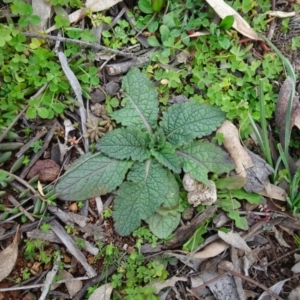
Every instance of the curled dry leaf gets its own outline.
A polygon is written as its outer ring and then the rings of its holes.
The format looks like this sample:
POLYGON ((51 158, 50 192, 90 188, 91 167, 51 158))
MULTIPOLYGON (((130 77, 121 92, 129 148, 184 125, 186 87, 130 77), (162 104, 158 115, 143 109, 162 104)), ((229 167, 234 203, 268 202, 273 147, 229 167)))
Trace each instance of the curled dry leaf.
POLYGON ((218 132, 223 134, 225 140, 224 142, 224 146, 233 160, 236 166, 235 170, 238 175, 245 177, 247 176, 246 169, 247 169, 253 166, 252 160, 245 148, 241 145, 239 137, 238 130, 232 122, 225 120, 221 126, 217 131, 218 132))
POLYGON ((18 236, 19 226, 16 231, 16 233, 12 243, 0 253, 0 282, 8 276, 11 272, 14 267, 15 264, 18 256, 18 236))
POLYGON ((244 19, 231 7, 228 4, 221 0, 206 0, 208 4, 212 7, 219 16, 223 19, 227 16, 233 15, 232 16, 234 17, 234 21, 233 28, 234 28, 242 34, 247 37, 254 40, 261 40, 261 39, 258 35, 244 19))
POLYGON ((184 176, 183 181, 183 185, 185 190, 188 191, 188 202, 194 206, 195 207, 201 204, 202 205, 212 205, 217 199, 217 195, 215 183, 212 181, 210 181, 210 186, 207 186, 200 182, 194 179, 187 173, 184 176))
POLYGON ((227 233, 220 231, 218 231, 218 234, 220 238, 228 244, 236 248, 246 251, 250 252, 251 250, 251 248, 247 245, 245 241, 238 233, 232 232, 232 231, 227 233))

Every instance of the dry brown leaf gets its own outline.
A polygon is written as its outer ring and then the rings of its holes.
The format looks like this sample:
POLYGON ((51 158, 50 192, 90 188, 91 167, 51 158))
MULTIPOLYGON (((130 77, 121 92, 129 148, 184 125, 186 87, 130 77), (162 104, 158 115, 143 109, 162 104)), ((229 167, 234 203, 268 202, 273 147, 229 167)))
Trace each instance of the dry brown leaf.
POLYGON ((226 242, 219 240, 220 241, 216 241, 210 244, 201 251, 194 254, 192 257, 197 258, 209 258, 214 257, 218 255, 224 251, 228 248, 228 244, 226 242))
POLYGON ((245 178, 247 177, 246 169, 253 167, 253 163, 251 158, 248 153, 241 144, 239 137, 238 130, 235 125, 231 121, 225 120, 221 126, 217 131, 218 133, 222 133, 224 137, 225 141, 224 142, 224 146, 233 160, 236 166, 235 170, 237 174, 245 178))
POLYGON ((261 40, 261 39, 258 35, 244 19, 230 6, 228 4, 221 0, 206 0, 208 4, 212 7, 219 16, 223 19, 227 16, 233 15, 232 16, 234 17, 234 21, 233 28, 234 28, 242 34, 247 37, 254 40, 261 40))
MULTIPOLYGON (((65 284, 69 293, 70 297, 73 298, 81 289, 83 285, 83 284, 81 280, 76 280, 76 279, 74 280, 65 282, 65 284)), ((73 275, 68 272, 65 270, 61 270, 60 269, 59 274, 62 278, 63 279, 74 279, 73 275)))
POLYGON ((269 197, 272 199, 274 199, 282 201, 286 201, 287 195, 286 191, 278 186, 274 185, 270 183, 267 183, 267 184, 263 190, 257 193, 264 196, 269 197))
POLYGON ((89 300, 109 300, 111 296, 111 294, 113 289, 110 283, 109 283, 101 286, 94 291, 90 297, 89 300))
POLYGON ((177 282, 180 281, 187 281, 187 278, 185 277, 178 277, 174 276, 168 279, 163 282, 157 282, 150 285, 152 287, 156 289, 156 292, 154 293, 158 293, 163 289, 170 286, 174 287, 177 282))
POLYGON ((11 272, 14 267, 15 264, 18 256, 18 238, 19 226, 16 231, 16 233, 12 243, 0 253, 0 282, 8 276, 11 272))
POLYGON ((236 248, 246 251, 250 252, 251 250, 251 249, 246 243, 244 239, 237 233, 231 231, 227 233, 220 231, 218 231, 218 234, 220 238, 228 244, 236 248))

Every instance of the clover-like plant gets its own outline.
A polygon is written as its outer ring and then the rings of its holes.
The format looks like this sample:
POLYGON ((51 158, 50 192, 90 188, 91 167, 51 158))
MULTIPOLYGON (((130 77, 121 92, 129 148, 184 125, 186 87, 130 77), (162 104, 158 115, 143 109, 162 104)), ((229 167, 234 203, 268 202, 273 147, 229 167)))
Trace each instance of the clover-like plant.
POLYGON ((179 205, 179 186, 175 178, 174 173, 188 172, 195 179, 209 185, 208 173, 213 172, 218 174, 230 171, 234 166, 228 154, 213 144, 206 141, 195 140, 210 134, 224 121, 224 114, 219 108, 193 102, 189 102, 173 105, 164 113, 158 124, 159 112, 158 94, 150 80, 136 68, 132 68, 124 78, 122 86, 126 96, 121 103, 124 107, 111 113, 111 117, 124 127, 113 130, 100 139, 95 147, 101 152, 94 154, 89 153, 79 158, 65 175, 61 178, 56 186, 56 191, 62 200, 82 200, 92 197, 106 194, 114 190, 119 186, 115 200, 113 215, 116 230, 121 236, 128 235, 140 226, 142 219, 147 222, 151 231, 160 238, 166 238, 178 225, 180 220, 179 205))

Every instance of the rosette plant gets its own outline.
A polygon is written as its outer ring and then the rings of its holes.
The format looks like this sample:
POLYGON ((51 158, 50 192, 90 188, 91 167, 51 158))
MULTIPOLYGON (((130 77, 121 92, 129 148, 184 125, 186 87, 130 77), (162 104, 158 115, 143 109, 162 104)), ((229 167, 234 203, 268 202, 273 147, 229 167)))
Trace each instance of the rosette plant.
POLYGON ((165 238, 177 227, 180 221, 179 202, 179 185, 174 175, 183 172, 189 173, 191 177, 208 185, 208 173, 213 172, 217 174, 229 172, 234 166, 228 154, 220 148, 209 142, 199 139, 210 134, 223 122, 225 115, 219 108, 190 101, 184 103, 171 105, 160 117, 158 95, 152 82, 136 68, 132 68, 123 79, 122 86, 125 96, 122 102, 122 108, 111 113, 110 117, 118 123, 120 127, 109 132, 97 142, 96 147, 99 152, 95 154, 89 153, 79 158, 61 178, 56 186, 56 190, 61 200, 84 200, 93 197, 107 194, 117 189, 117 195, 114 200, 113 218, 116 232, 123 236, 128 235, 140 226, 142 220, 147 222, 151 231, 160 238, 165 238))

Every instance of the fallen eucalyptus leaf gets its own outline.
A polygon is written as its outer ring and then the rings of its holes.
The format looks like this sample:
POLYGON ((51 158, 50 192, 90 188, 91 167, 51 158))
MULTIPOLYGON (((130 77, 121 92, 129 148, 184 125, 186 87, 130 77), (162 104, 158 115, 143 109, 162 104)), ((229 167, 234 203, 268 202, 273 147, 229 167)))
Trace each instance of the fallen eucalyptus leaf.
POLYGON ((0 282, 7 277, 11 272, 15 265, 18 255, 18 238, 19 226, 16 231, 16 233, 12 243, 0 253, 0 282))
POLYGON ((111 298, 111 294, 113 289, 111 284, 109 283, 101 286, 94 291, 89 298, 89 300, 109 300, 111 298))
POLYGON ((196 253, 191 257, 196 258, 209 258, 214 257, 218 255, 224 251, 228 248, 228 244, 226 242, 219 240, 210 244, 201 251, 196 253))
POLYGON ((81 289, 83 285, 82 281, 80 280, 75 280, 77 279, 73 277, 73 275, 65 270, 61 270, 60 269, 59 274, 62 278, 63 279, 75 279, 71 281, 66 281, 65 284, 67 288, 69 294, 72 299, 81 289))
POLYGON ((236 248, 246 251, 251 252, 251 248, 247 245, 245 241, 238 233, 232 232, 232 231, 227 233, 220 231, 218 231, 218 234, 221 239, 230 245, 236 248))
POLYGON ((233 15, 232 16, 234 17, 234 22, 232 27, 236 29, 238 31, 245 36, 250 38, 254 40, 261 40, 261 39, 258 35, 244 19, 230 6, 228 4, 221 0, 206 0, 208 4, 212 7, 219 16, 223 19, 227 16, 233 15))

